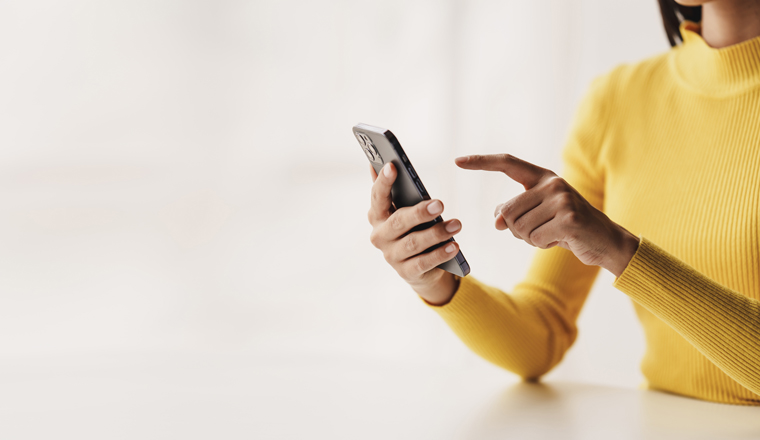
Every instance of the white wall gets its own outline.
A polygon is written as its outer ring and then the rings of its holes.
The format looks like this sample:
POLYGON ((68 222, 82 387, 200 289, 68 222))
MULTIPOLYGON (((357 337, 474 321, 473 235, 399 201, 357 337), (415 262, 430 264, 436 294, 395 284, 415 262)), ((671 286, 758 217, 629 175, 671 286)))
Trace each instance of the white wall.
MULTIPOLYGON (((454 156, 478 152, 507 152, 555 169, 571 115, 591 78, 622 62, 633 61, 668 49, 655 2, 587 0, 538 2, 482 0, 414 1, 153 1, 105 2, 0 1, 0 354, 7 359, 76 357, 110 353, 191 352, 234 352, 336 361, 347 357, 431 367, 480 363, 394 274, 368 240, 367 212, 370 182, 366 163, 349 130, 358 121, 391 128, 400 139, 432 193, 446 202, 446 217, 458 216, 465 226, 458 239, 477 277, 508 290, 522 278, 531 248, 492 228, 492 207, 518 193, 519 187, 500 176, 462 172, 453 165, 454 156)), ((601 277, 580 319, 580 339, 554 377, 636 387, 643 340, 628 299, 610 287, 612 276, 601 277)))

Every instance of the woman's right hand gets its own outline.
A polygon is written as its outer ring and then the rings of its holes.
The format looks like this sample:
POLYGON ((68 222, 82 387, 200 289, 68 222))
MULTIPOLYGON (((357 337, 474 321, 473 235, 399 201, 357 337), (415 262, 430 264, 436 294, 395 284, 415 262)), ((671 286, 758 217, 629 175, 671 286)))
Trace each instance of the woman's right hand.
POLYGON ((441 305, 450 301, 458 286, 458 279, 448 272, 438 268, 438 265, 454 258, 459 248, 456 242, 445 244, 428 253, 421 252, 456 235, 461 229, 461 223, 455 219, 438 223, 429 228, 409 233, 409 231, 420 224, 432 221, 443 212, 443 204, 438 200, 425 200, 413 206, 395 209, 391 197, 391 187, 397 176, 397 171, 391 162, 383 167, 379 176, 370 168, 374 183, 371 194, 371 207, 368 214, 369 221, 373 228, 370 238, 371 243, 383 252, 385 259, 396 271, 424 300, 434 305, 441 305))

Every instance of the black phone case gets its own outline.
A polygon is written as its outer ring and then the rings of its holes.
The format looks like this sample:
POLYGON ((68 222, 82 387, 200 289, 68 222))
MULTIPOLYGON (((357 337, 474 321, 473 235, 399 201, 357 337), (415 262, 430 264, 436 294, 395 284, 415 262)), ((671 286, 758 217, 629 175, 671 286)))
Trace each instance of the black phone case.
MULTIPOLYGON (((412 165, 395 136, 389 130, 364 124, 358 124, 353 127, 353 132, 377 174, 380 172, 385 163, 392 162, 398 171, 398 176, 392 187, 392 201, 397 208, 415 205, 424 200, 431 200, 419 176, 412 165)), ((452 259, 438 266, 438 267, 458 276, 465 276, 470 273, 470 267, 460 250, 452 259)), ((418 226, 411 231, 426 229, 443 220, 439 215, 435 220, 418 226)), ((444 244, 439 244, 425 251, 428 252, 444 244)), ((451 238, 444 243, 455 241, 451 238)))

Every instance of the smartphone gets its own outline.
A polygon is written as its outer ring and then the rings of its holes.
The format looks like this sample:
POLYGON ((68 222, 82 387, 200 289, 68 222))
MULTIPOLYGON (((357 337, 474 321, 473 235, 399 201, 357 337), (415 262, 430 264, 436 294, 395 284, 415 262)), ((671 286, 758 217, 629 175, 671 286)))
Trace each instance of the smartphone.
MULTIPOLYGON (((353 132, 375 172, 379 174, 383 166, 389 162, 393 163, 397 171, 397 176, 391 191, 393 204, 398 208, 412 206, 422 201, 431 199, 421 180, 397 139, 389 130, 365 124, 358 124, 353 127, 353 132)), ((458 276, 466 276, 470 271, 470 267, 460 250, 452 259, 438 266, 440 268, 458 276)), ((444 220, 439 216, 432 221, 417 226, 412 231, 422 230, 444 220)), ((430 248, 424 252, 428 252, 455 239, 451 238, 446 241, 430 248)))

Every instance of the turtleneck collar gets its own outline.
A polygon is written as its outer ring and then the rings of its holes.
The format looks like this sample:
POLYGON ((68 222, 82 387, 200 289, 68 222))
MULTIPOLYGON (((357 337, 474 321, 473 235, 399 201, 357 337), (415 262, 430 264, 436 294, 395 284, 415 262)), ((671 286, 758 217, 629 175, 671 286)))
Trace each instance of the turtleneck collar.
POLYGON ((719 49, 711 48, 700 35, 700 25, 689 21, 683 21, 680 27, 681 34, 683 38, 683 44, 673 49, 671 60, 677 76, 684 82, 686 86, 700 93, 715 97, 720 97, 732 95, 743 92, 760 85, 760 36, 734 45, 719 49))

